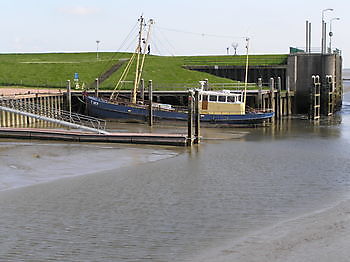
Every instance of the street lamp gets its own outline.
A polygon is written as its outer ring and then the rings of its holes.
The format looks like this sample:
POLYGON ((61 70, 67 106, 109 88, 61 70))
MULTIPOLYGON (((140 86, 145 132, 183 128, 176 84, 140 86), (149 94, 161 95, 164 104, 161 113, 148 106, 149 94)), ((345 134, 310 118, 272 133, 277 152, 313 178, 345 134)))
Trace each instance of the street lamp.
POLYGON ((332 21, 336 20, 340 20, 340 18, 336 17, 338 18, 332 18, 330 21, 330 27, 329 38, 330 36, 329 45, 329 52, 332 53, 332 38, 333 34, 332 29, 332 21))
POLYGON ((324 16, 325 12, 329 11, 333 11, 335 10, 331 8, 327 8, 327 9, 322 10, 322 32, 321 49, 321 53, 323 54, 325 53, 326 45, 326 24, 324 20, 324 16))
POLYGON ((96 52, 96 58, 98 61, 99 57, 98 53, 99 49, 99 45, 100 41, 98 40, 96 40, 97 47, 96 52))

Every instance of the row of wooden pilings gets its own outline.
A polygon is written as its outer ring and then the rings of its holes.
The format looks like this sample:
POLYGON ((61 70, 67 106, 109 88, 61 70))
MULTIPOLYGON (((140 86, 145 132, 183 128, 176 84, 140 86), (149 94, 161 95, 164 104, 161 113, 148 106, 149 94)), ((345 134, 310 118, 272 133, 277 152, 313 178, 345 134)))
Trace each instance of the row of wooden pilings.
MULTIPOLYGON (((187 144, 190 145, 195 144, 199 144, 200 140, 200 121, 199 94, 199 90, 189 90, 188 97, 188 116, 187 127, 188 131, 187 136, 188 140, 187 144)), ((153 85, 152 80, 149 80, 148 89, 149 100, 148 101, 148 110, 149 114, 147 119, 149 126, 153 126, 153 85)), ((142 90, 141 96, 144 96, 144 92, 142 90)), ((144 90, 144 88, 141 89, 144 90)))
POLYGON ((269 85, 269 90, 263 90, 262 78, 258 78, 258 91, 257 100, 254 106, 254 108, 258 109, 263 111, 268 110, 275 112, 275 119, 280 119, 285 116, 290 116, 293 112, 293 104, 294 92, 289 90, 289 87, 285 90, 281 90, 281 77, 277 77, 277 79, 270 78, 269 85))
MULTIPOLYGON (((20 104, 24 107, 27 112, 36 114, 34 107, 38 107, 44 110, 44 116, 46 113, 48 117, 52 110, 60 111, 63 106, 63 94, 29 94, 27 95, 18 95, 6 97, 0 97, 0 106, 8 107, 13 108, 16 104, 20 104)), ((33 125, 39 121, 41 125, 45 122, 26 116, 0 110, 0 127, 27 127, 33 125)), ((48 126, 53 126, 56 124, 48 123, 44 124, 48 126)))

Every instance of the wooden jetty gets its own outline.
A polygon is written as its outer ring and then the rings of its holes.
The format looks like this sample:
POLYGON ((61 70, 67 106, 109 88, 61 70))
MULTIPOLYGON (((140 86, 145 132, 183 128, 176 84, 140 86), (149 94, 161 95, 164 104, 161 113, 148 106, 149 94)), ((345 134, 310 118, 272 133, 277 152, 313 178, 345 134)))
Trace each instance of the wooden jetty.
POLYGON ((87 132, 72 131, 57 129, 20 128, 0 128, 0 138, 15 139, 49 140, 61 141, 80 142, 118 143, 139 144, 164 145, 177 146, 187 146, 190 142, 187 135, 179 134, 165 134, 143 133, 119 133, 99 134, 87 132))
MULTIPOLYGON (((0 107, 5 106, 9 106, 9 102, 19 104, 20 109, 26 111, 23 116, 19 110, 4 111, 0 110, 0 138, 15 139, 53 140, 77 142, 123 143, 136 144, 166 145, 177 146, 187 146, 191 145, 195 142, 195 138, 186 134, 167 134, 145 133, 119 133, 94 131, 75 131, 64 129, 54 129, 53 127, 59 128, 61 126, 56 124, 48 125, 49 129, 35 128, 25 128, 36 122, 43 125, 47 120, 54 120, 57 116, 62 117, 62 113, 61 109, 65 106, 63 93, 55 91, 53 92, 49 90, 1 89, 0 96, 0 107), (29 107, 34 104, 36 107, 29 107), (47 110, 42 110, 43 107, 47 110), (37 118, 32 116, 38 116, 37 118)), ((72 116, 76 113, 69 112, 69 118, 74 120, 72 116)))

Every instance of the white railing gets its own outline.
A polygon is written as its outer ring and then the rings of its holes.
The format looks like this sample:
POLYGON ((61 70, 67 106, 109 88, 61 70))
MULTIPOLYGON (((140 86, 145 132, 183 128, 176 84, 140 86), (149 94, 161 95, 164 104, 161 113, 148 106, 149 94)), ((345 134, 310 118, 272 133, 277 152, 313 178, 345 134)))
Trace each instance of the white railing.
MULTIPOLYGON (((83 129, 86 127, 91 131, 95 131, 98 133, 105 133, 106 124, 105 120, 92 117, 76 113, 70 112, 56 108, 50 108, 34 103, 30 103, 19 100, 0 97, 0 105, 4 111, 6 108, 13 110, 6 110, 7 111, 39 119, 39 117, 34 116, 41 116, 40 119, 45 121, 56 120, 60 121, 60 124, 65 125, 65 123, 69 123, 79 127, 83 129)), ((50 121, 53 122, 58 122, 56 121, 50 121)))

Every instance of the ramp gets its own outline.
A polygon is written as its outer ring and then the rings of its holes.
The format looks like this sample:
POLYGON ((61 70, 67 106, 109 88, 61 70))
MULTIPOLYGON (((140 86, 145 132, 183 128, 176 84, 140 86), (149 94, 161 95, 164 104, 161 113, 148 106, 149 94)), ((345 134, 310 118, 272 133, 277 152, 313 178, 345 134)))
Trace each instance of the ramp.
POLYGON ((53 123, 72 128, 80 129, 100 134, 108 134, 109 132, 105 131, 106 125, 106 121, 104 120, 79 114, 66 111, 55 108, 49 108, 41 106, 40 105, 12 99, 8 98, 0 98, 0 111, 4 111, 44 121, 53 123))

